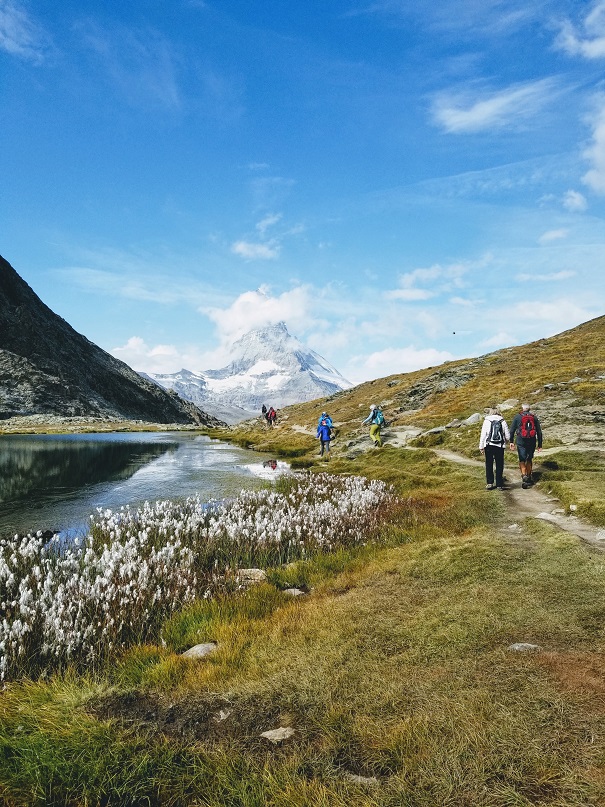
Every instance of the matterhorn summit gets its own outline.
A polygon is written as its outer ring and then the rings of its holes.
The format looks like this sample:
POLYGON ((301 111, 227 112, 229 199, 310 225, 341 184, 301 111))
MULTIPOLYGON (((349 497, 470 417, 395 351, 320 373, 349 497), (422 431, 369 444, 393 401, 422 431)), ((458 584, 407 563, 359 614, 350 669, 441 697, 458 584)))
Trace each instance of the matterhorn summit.
POLYGON ((231 349, 231 361, 222 369, 196 372, 184 369, 174 374, 147 374, 149 378, 167 389, 175 391, 182 397, 199 405, 203 404, 205 410, 229 423, 234 423, 258 414, 263 404, 277 408, 330 395, 353 386, 322 357, 306 347, 289 333, 284 322, 249 331, 235 342, 231 349))

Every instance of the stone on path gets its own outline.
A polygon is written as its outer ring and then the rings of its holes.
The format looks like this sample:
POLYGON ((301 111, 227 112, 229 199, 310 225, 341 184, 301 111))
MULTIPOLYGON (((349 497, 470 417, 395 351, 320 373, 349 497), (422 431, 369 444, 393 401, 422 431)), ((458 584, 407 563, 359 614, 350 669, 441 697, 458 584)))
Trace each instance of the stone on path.
POLYGON ((538 652, 542 649, 540 646, 535 644, 522 642, 511 644, 507 649, 514 652, 538 652))

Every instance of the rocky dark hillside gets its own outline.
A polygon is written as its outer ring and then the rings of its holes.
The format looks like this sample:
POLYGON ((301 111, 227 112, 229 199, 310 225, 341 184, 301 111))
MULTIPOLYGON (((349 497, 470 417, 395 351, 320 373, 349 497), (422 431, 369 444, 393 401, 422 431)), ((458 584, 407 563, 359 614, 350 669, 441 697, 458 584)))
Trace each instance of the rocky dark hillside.
POLYGON ((219 425, 218 421, 191 403, 143 378, 127 365, 104 351, 77 332, 63 319, 46 306, 6 260, 0 256, 0 418, 39 414, 73 418, 87 417, 145 421, 159 423, 219 425))

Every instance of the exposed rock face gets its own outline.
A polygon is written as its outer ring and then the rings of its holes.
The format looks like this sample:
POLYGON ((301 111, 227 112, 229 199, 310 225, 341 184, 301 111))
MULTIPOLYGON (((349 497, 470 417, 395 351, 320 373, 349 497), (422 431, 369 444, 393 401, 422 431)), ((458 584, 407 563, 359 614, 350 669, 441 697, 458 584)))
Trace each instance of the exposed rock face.
POLYGON ((119 418, 126 420, 141 420, 160 423, 219 425, 219 421, 208 415, 193 404, 143 378, 127 365, 104 351, 74 330, 69 324, 46 306, 6 260, 0 256, 0 418, 37 414, 57 415, 63 417, 119 418))

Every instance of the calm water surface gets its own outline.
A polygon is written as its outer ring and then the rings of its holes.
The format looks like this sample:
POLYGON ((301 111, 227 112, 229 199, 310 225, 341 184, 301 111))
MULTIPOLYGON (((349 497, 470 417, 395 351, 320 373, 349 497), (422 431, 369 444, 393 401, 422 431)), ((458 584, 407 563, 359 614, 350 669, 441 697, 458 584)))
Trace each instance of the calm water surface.
POLYGON ((261 486, 264 478, 274 478, 276 471, 263 466, 258 454, 198 435, 166 432, 162 433, 87 434, 77 435, 0 435, 0 536, 40 529, 60 530, 68 535, 86 531, 90 515, 98 507, 115 510, 127 504, 134 508, 146 500, 173 499, 199 494, 204 501, 237 495, 241 489, 261 486))

